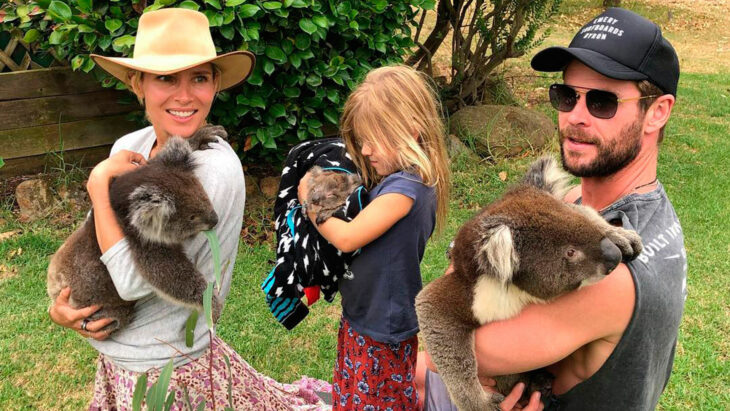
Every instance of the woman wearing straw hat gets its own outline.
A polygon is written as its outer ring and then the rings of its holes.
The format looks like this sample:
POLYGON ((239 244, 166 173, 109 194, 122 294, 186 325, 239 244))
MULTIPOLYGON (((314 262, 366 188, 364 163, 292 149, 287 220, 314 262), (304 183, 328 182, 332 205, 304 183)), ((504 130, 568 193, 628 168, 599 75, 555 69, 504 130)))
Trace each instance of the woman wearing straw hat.
MULTIPOLYGON (((133 58, 114 58, 91 55, 98 65, 128 85, 142 103, 151 126, 121 137, 113 146, 110 157, 97 165, 90 174, 87 187, 94 211, 96 233, 104 262, 120 295, 127 300, 137 300, 132 320, 128 326, 110 335, 101 330, 110 319, 90 321, 86 318, 99 308, 94 306, 76 310, 68 304, 69 289, 63 290, 49 311, 53 321, 84 336, 100 354, 91 409, 130 409, 136 378, 143 372, 149 372, 149 384, 156 380, 160 370, 172 357, 175 368, 170 384, 177 392, 175 409, 184 407, 183 387, 187 392, 193 408, 204 400, 211 406, 209 367, 211 363, 216 407, 232 406, 236 409, 319 409, 320 401, 312 389, 279 383, 256 372, 231 348, 217 337, 210 340, 202 315, 197 324, 192 348, 186 348, 183 331, 190 311, 161 299, 136 272, 129 247, 111 209, 108 190, 110 179, 142 165, 157 153, 171 135, 190 137, 205 123, 217 91, 239 84, 251 73, 255 57, 245 50, 216 55, 206 16, 199 12, 183 9, 163 9, 143 14, 140 18, 133 58), (231 360, 233 404, 229 404, 228 387, 229 375, 224 356, 231 360)), ((195 172, 220 218, 215 230, 220 240, 221 265, 224 269, 220 297, 225 298, 229 292, 244 210, 245 188, 241 164, 236 154, 222 138, 209 149, 193 153, 199 165, 195 172)), ((212 256, 204 236, 197 236, 185 244, 186 254, 205 275, 213 276, 212 256)), ((328 383, 302 379, 303 383, 322 392, 328 389, 328 383)))

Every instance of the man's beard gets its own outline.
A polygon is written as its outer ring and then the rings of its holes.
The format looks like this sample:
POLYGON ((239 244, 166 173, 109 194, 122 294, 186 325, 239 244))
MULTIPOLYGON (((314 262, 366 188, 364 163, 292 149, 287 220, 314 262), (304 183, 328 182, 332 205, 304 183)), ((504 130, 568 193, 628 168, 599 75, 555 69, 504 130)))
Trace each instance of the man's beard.
POLYGON ((640 118, 623 128, 616 139, 607 142, 603 142, 587 134, 581 130, 569 127, 560 131, 561 158, 564 169, 578 177, 605 177, 613 174, 622 169, 636 158, 641 148, 642 122, 640 118), (579 142, 594 144, 597 150, 596 158, 590 163, 573 167, 567 163, 563 144, 567 134, 579 142))

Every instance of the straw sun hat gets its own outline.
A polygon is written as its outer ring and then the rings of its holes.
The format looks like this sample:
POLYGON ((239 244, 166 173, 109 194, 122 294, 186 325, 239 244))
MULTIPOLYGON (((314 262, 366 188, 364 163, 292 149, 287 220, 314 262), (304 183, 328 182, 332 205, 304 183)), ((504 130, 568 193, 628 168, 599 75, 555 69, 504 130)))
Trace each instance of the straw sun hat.
POLYGON ((133 70, 155 74, 170 74, 188 69, 209 62, 214 64, 221 70, 220 90, 227 89, 244 81, 252 71, 255 61, 254 55, 247 51, 236 51, 216 56, 216 51, 210 32, 208 19, 204 14, 192 10, 176 8, 168 8, 145 13, 140 17, 132 58, 105 57, 92 53, 90 57, 102 68, 129 86, 128 71, 133 70))

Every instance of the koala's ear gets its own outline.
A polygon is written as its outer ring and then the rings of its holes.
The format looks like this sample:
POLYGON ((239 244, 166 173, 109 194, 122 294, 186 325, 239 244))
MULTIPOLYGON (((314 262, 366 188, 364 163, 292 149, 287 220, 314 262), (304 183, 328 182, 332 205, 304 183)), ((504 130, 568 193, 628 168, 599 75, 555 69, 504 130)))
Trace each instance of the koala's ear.
POLYGON ((156 233, 161 232, 163 227, 167 224, 169 218, 175 211, 175 205, 174 200, 157 187, 149 185, 142 185, 134 190, 129 196, 130 223, 140 231, 156 233))
POLYGON ((477 247, 477 260, 479 265, 482 269, 492 271, 500 282, 505 283, 509 282, 512 278, 514 272, 518 269, 519 261, 514 245, 513 237, 511 229, 506 224, 497 224, 487 228, 477 247))
POLYGON ((530 167, 523 178, 523 183, 548 192, 557 198, 562 200, 569 189, 570 175, 565 172, 557 163, 555 159, 549 156, 545 156, 532 163, 530 167))

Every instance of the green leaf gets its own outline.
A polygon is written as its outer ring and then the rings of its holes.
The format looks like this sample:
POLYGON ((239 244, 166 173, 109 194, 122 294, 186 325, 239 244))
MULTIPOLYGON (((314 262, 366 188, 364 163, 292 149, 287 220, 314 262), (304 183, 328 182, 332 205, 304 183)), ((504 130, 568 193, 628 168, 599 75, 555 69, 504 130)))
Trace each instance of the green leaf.
POLYGON ((103 50, 105 50, 110 46, 112 41, 111 36, 105 35, 100 38, 98 42, 98 46, 103 50))
POLYGON ((321 85, 322 81, 321 76, 313 73, 308 76, 307 75, 306 82, 312 87, 317 87, 321 85))
POLYGON ((115 39, 112 43, 115 50, 117 49, 121 49, 125 47, 131 47, 135 42, 135 37, 130 35, 125 35, 115 39))
POLYGON ((250 76, 247 81, 250 84, 256 86, 261 86, 263 83, 263 75, 262 77, 261 71, 255 70, 254 71, 250 76))
POLYGON ((65 33, 58 30, 56 30, 51 33, 49 37, 49 43, 53 45, 61 44, 63 42, 63 38, 65 34, 65 33))
POLYGON ((298 69, 301 66, 302 60, 299 54, 298 53, 294 53, 289 56, 289 61, 292 65, 293 66, 298 69))
POLYGON ((198 310, 194 309, 191 312, 191 313, 186 322, 185 333, 185 343, 188 348, 192 348, 194 341, 194 332, 197 322, 199 315, 198 310))
POLYGON ((337 111, 331 108, 326 108, 323 112, 324 117, 331 123, 337 125, 339 120, 339 117, 337 111))
POLYGON ((248 4, 241 6, 238 13, 241 18, 246 18, 254 16, 260 9, 260 7, 256 5, 251 4, 248 4))
POLYGON ((173 389, 172 391, 168 393, 167 399, 165 401, 163 410, 170 410, 173 402, 174 402, 175 398, 175 393, 173 389))
POLYGON ((329 24, 329 22, 326 16, 315 16, 311 19, 316 25, 323 28, 327 28, 329 24))
POLYGON ((105 21, 105 26, 111 35, 123 25, 122 21, 117 19, 109 19, 105 21))
POLYGON ((210 26, 213 27, 219 27, 222 25, 223 21, 223 17, 220 13, 213 10, 205 10, 204 9, 203 14, 205 14, 209 21, 210 26))
POLYGON ((77 70, 81 67, 84 62, 84 60, 83 56, 79 56, 81 55, 74 57, 71 62, 71 66, 73 70, 77 70))
POLYGON ((177 6, 180 8, 182 8, 197 11, 200 9, 200 6, 195 2, 191 0, 186 0, 184 1, 177 6))
POLYGON ((203 299, 203 307, 205 315, 206 322, 208 326, 208 328, 212 330, 214 325, 212 315, 212 303, 214 284, 212 281, 208 286, 204 292, 203 299))
POLYGON ((230 7, 234 7, 244 3, 247 0, 227 0, 226 2, 226 6, 230 7))
POLYGON ((235 34, 235 30, 234 27, 229 25, 230 26, 225 26, 221 27, 220 32, 222 36, 228 40, 232 40, 235 34))
POLYGON ((94 33, 85 33, 83 37, 84 42, 87 46, 89 49, 93 49, 95 43, 97 39, 97 35, 94 33))
POLYGON ((173 369, 173 361, 174 360, 170 359, 161 372, 156 383, 157 389, 156 397, 161 404, 168 390, 169 385, 173 369))
POLYGON ((421 7, 423 9, 428 10, 432 10, 435 8, 436 2, 435 0, 426 0, 422 2, 421 7))
POLYGON ((96 65, 94 61, 90 58, 87 58, 81 68, 81 70, 87 73, 91 71, 95 66, 96 65))
POLYGON ((336 104, 340 103, 339 102, 339 93, 334 89, 328 89, 327 92, 327 98, 332 102, 336 104))
POLYGON ((282 7, 282 3, 277 1, 269 1, 263 3, 263 7, 268 10, 277 10, 281 8, 282 7))
POLYGON ((147 383, 148 377, 146 372, 137 378, 133 395, 132 405, 133 411, 141 411, 141 405, 144 398, 145 393, 147 389, 147 383))
POLYGON ((295 98, 300 96, 301 92, 299 88, 289 87, 283 89, 283 93, 286 97, 291 98, 295 98))
POLYGON ((317 31, 317 27, 312 21, 312 20, 305 18, 299 20, 299 27, 305 32, 311 35, 317 31))
POLYGON ((284 53, 282 49, 276 46, 267 46, 265 50, 265 55, 271 59, 274 60, 281 62, 286 62, 287 57, 285 53, 284 53))
POLYGON ((275 65, 273 63, 270 59, 265 59, 265 61, 263 63, 263 70, 267 75, 271 75, 275 69, 275 65))
POLYGON ((306 35, 302 33, 298 33, 295 37, 294 44, 299 50, 304 50, 309 49, 309 48, 311 44, 311 37, 306 35))
POLYGON ((273 116, 274 118, 285 117, 286 115, 286 109, 284 105, 279 103, 277 103, 272 106, 269 110, 269 114, 273 116))
POLYGON ((205 0, 205 3, 210 5, 219 10, 223 9, 222 8, 220 3, 219 0, 205 0))
POLYGON ((85 13, 89 13, 91 12, 93 7, 92 2, 92 0, 77 0, 77 6, 81 11, 85 13))
POLYGON ((304 8, 308 6, 308 4, 303 0, 295 0, 291 3, 291 7, 296 8, 304 8))
POLYGON ((218 238, 215 230, 208 230, 203 232, 206 235, 211 251, 216 282, 219 291, 222 286, 221 270, 220 257, 220 247, 218 238))
POLYGON ((248 28, 246 31, 247 35, 252 39, 255 40, 259 40, 259 30, 256 28, 248 28))
POLYGON ((387 8, 388 2, 385 0, 375 0, 370 2, 370 4, 377 13, 381 13, 387 8))
POLYGON ((357 30, 359 29, 359 25, 357 21, 354 20, 349 23, 349 27, 353 29, 357 30))
POLYGON ((32 43, 39 39, 41 37, 41 33, 36 29, 31 29, 24 35, 23 40, 26 43, 32 43))
POLYGON ((95 32, 95 29, 94 28, 89 26, 89 25, 84 24, 80 24, 78 27, 79 32, 82 33, 91 33, 95 32))
POLYGON ((55 0, 50 3, 48 10, 49 14, 53 17, 55 17, 63 21, 67 21, 71 19, 72 15, 72 11, 68 5, 58 0, 55 0))
POLYGON ((203 400, 198 406, 197 405, 196 411, 204 411, 206 408, 206 401, 203 400))
POLYGON ((264 109, 266 108, 266 103, 262 97, 258 95, 253 95, 255 96, 250 97, 249 104, 250 106, 259 108, 264 109))

